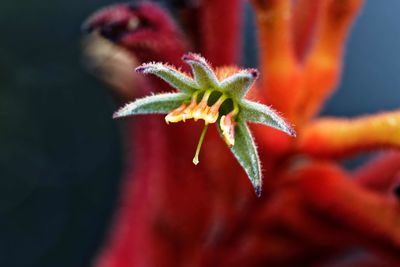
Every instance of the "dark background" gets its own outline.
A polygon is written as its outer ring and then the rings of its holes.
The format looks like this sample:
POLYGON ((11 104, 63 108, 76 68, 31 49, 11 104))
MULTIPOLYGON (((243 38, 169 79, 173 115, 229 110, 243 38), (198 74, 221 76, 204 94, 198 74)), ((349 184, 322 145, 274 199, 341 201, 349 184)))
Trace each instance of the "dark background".
MULTIPOLYGON (((106 87, 85 71, 80 60, 80 25, 89 14, 112 1, 98 0, 80 1, 29 0, 25 1, 1 1, 0 6, 0 232, 0 266, 71 267, 87 266, 102 241, 115 204, 122 166, 122 147, 118 125, 110 117, 116 107, 106 87)), ((323 114, 340 115, 353 115, 397 108, 400 104, 400 18, 398 14, 400 2, 396 0, 368 1, 354 28, 348 46, 343 81, 340 88, 326 106, 323 114)), ((254 52, 254 34, 251 30, 251 9, 247 8, 247 24, 244 66, 256 66, 256 56, 254 52)))

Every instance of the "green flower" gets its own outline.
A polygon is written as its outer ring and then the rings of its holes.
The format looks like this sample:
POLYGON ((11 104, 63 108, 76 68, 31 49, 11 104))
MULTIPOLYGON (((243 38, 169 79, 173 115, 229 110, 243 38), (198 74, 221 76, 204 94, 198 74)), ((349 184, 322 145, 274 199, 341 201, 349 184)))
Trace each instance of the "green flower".
POLYGON ((122 108, 114 114, 114 118, 140 114, 168 113, 165 119, 167 123, 183 121, 190 119, 199 120, 204 120, 205 126, 201 134, 194 158, 193 163, 197 165, 200 150, 208 125, 216 122, 221 135, 248 176, 258 196, 261 192, 261 171, 259 158, 254 140, 247 125, 247 121, 267 125, 285 132, 291 136, 295 136, 294 130, 274 111, 265 105, 248 100, 244 98, 258 76, 258 71, 254 69, 238 69, 234 67, 219 68, 214 71, 204 58, 196 54, 189 53, 183 56, 182 60, 191 66, 193 78, 173 67, 162 63, 147 63, 135 69, 140 73, 156 75, 178 90, 178 93, 164 93, 153 95, 138 99, 122 108))

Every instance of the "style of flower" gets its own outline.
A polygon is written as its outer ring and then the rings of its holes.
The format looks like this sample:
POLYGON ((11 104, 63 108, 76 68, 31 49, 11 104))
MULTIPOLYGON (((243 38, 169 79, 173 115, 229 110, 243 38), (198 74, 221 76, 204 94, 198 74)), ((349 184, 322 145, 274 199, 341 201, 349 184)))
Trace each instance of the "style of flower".
POLYGON ((114 118, 140 114, 163 113, 168 113, 165 118, 166 123, 185 121, 189 119, 204 120, 205 125, 199 140, 193 161, 196 166, 199 162, 198 157, 208 125, 217 123, 219 131, 224 140, 245 171, 253 185, 258 196, 261 192, 261 173, 260 162, 254 140, 246 122, 251 122, 263 124, 276 128, 294 137, 295 131, 272 109, 264 105, 244 98, 258 76, 258 71, 254 69, 238 69, 234 67, 218 68, 214 71, 204 58, 197 54, 189 53, 181 58, 192 68, 193 78, 173 67, 162 63, 147 63, 135 69, 138 73, 154 74, 168 83, 179 91, 175 93, 164 93, 153 95, 138 99, 122 108, 114 114, 114 118))

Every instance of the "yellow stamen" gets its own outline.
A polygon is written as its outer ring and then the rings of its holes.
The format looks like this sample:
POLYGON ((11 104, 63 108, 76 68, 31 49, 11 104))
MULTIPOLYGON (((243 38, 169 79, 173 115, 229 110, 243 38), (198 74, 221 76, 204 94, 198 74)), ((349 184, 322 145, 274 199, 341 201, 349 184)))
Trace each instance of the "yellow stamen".
POLYGON ((236 124, 232 117, 235 115, 236 115, 235 110, 225 115, 221 116, 220 123, 220 127, 222 131, 222 135, 224 138, 224 139, 228 146, 232 147, 235 143, 235 126, 236 124))
POLYGON ((168 124, 170 122, 178 122, 182 120, 183 120, 183 114, 182 112, 186 109, 186 105, 184 102, 182 105, 169 113, 167 115, 165 118, 166 123, 168 124))
POLYGON ((226 99, 227 97, 224 95, 222 95, 211 107, 207 114, 206 115, 203 119, 204 119, 206 123, 214 123, 217 121, 219 114, 219 109, 222 104, 226 99))
POLYGON ((192 112, 194 120, 196 121, 199 119, 203 119, 203 118, 205 115, 209 108, 207 104, 209 96, 211 95, 212 90, 209 90, 205 92, 203 97, 199 104, 197 106, 192 112))
MULTIPOLYGON (((211 94, 214 90, 206 90, 201 100, 197 105, 198 92, 194 93, 192 96, 190 104, 188 106, 185 102, 179 107, 169 113, 165 118, 166 123, 173 122, 185 121, 192 118, 196 121, 202 118, 205 122, 205 124, 215 123, 218 119, 219 115, 219 110, 224 101, 228 98, 223 93, 212 106, 208 106, 208 101, 211 94)), ((235 116, 239 111, 238 105, 234 102, 234 109, 227 115, 221 117, 220 125, 223 132, 224 137, 228 145, 233 145, 234 141, 234 136, 233 129, 230 129, 234 123, 231 117, 235 116)))
POLYGON ((185 122, 186 119, 190 119, 193 118, 193 111, 195 108, 197 104, 196 100, 197 98, 197 93, 195 93, 194 95, 193 93, 192 99, 190 104, 183 112, 183 121, 185 122))

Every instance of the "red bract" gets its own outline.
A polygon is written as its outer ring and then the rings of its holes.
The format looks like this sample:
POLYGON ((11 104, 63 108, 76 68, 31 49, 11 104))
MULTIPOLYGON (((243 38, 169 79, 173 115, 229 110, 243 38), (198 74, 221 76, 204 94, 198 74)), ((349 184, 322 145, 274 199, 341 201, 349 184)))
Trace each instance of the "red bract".
MULTIPOLYGON (((286 119, 295 125, 299 137, 291 138, 273 129, 256 126, 252 127, 259 150, 264 173, 262 198, 256 198, 243 171, 215 132, 210 132, 205 141, 201 162, 197 167, 190 163, 202 125, 191 122, 167 126, 161 117, 153 116, 130 119, 127 123, 131 133, 125 139, 130 150, 120 206, 108 238, 96 262, 96 267, 211 266, 400 266, 400 206, 396 197, 400 192, 396 187, 400 165, 399 153, 386 154, 351 173, 341 168, 336 160, 381 148, 399 148, 400 112, 391 112, 352 119, 320 118, 315 116, 337 85, 340 75, 344 44, 350 27, 361 5, 362 0, 252 0, 256 16, 260 57, 261 81, 251 89, 250 95, 281 112, 286 119), (352 259, 340 264, 342 258, 352 259)), ((116 5, 100 11, 90 18, 85 26, 94 36, 108 40, 112 48, 122 52, 133 61, 144 62, 151 60, 168 62, 177 66, 182 64, 179 59, 187 50, 197 50, 215 66, 228 65, 236 62, 240 45, 241 1, 202 0, 198 6, 180 9, 178 13, 184 32, 158 5, 147 3, 136 5, 116 5)), ((137 80, 131 95, 142 96, 150 91, 158 92, 172 91, 166 85, 154 79, 149 78, 144 81, 137 80)))

